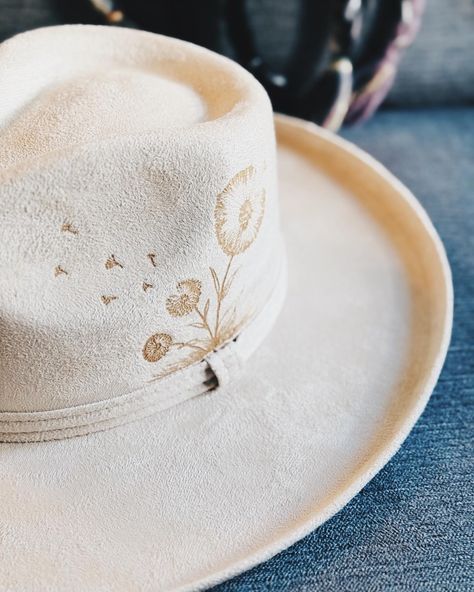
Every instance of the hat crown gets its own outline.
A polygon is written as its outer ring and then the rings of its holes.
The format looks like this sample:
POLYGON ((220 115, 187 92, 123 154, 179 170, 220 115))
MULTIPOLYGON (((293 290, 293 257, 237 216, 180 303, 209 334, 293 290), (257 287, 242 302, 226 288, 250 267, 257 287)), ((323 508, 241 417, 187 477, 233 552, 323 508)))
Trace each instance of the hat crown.
POLYGON ((277 279, 280 258, 273 122, 270 103, 259 83, 236 64, 190 44, 141 32, 76 26, 41 30, 16 37, 0 47, 0 87, 10 89, 0 109, 1 288, 0 293, 0 411, 44 411, 90 403, 126 394, 199 361, 235 337, 265 306, 277 279))

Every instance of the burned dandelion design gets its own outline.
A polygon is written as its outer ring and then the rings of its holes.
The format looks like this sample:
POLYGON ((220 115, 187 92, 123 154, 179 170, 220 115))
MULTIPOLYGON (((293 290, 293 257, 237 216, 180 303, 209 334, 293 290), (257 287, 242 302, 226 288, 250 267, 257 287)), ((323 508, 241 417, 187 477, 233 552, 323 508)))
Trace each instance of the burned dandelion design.
POLYGON ((188 355, 167 367, 154 378, 158 379, 196 362, 231 339, 248 320, 248 315, 239 315, 235 304, 227 305, 232 286, 239 269, 234 269, 234 260, 252 245, 260 230, 265 210, 266 193, 264 188, 258 185, 256 171, 252 165, 235 175, 217 197, 214 212, 214 229, 218 245, 227 257, 226 266, 221 276, 214 267, 209 267, 212 296, 201 305, 202 289, 202 282, 194 278, 178 281, 175 292, 168 297, 165 304, 168 314, 175 318, 194 316, 193 322, 188 325, 198 331, 198 337, 186 342, 178 342, 166 333, 157 333, 148 338, 143 349, 143 358, 149 362, 157 362, 164 358, 172 349, 189 350, 188 355))

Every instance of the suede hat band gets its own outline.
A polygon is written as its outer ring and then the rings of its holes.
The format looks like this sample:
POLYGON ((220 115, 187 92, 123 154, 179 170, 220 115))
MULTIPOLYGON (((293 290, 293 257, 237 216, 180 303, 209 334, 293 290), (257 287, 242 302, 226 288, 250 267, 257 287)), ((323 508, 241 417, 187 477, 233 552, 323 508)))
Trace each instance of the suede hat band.
POLYGON ((110 399, 73 407, 48 411, 30 412, 0 412, 0 442, 36 442, 61 439, 83 435, 110 428, 139 419, 166 409, 192 398, 228 384, 242 371, 243 365, 270 331, 283 304, 286 291, 286 260, 282 254, 282 264, 277 284, 264 308, 246 327, 239 335, 219 349, 210 353, 200 362, 177 371, 160 380, 153 380, 146 386, 138 391, 110 399))

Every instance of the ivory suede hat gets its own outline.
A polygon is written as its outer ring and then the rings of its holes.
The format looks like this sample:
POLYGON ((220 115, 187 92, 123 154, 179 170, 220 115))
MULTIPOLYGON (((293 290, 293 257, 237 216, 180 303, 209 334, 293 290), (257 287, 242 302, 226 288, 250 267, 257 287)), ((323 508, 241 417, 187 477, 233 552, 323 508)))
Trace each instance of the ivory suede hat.
POLYGON ((441 370, 451 329, 452 299, 449 269, 439 237, 414 197, 382 167, 354 147, 312 125, 280 116, 274 119, 268 97, 255 79, 232 61, 187 43, 139 31, 86 26, 45 28, 18 36, 0 46, 0 591, 191 590, 211 585, 266 559, 315 528, 345 504, 395 453, 424 407, 441 370))

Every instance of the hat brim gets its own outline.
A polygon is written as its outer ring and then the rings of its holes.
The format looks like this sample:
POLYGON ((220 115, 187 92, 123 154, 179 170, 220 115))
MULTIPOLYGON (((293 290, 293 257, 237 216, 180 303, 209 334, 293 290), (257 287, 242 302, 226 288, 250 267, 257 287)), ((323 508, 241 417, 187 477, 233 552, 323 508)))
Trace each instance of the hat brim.
POLYGON ((0 581, 9 591, 158 590, 189 590, 219 582, 266 559, 310 532, 340 509, 377 473, 396 451, 423 410, 438 377, 449 342, 452 318, 452 293, 450 273, 443 247, 425 212, 410 193, 378 163, 348 143, 307 123, 277 116, 282 220, 288 252, 289 290, 284 309, 274 329, 246 367, 243 375, 231 385, 140 421, 84 437, 41 443, 0 445, 0 581))

